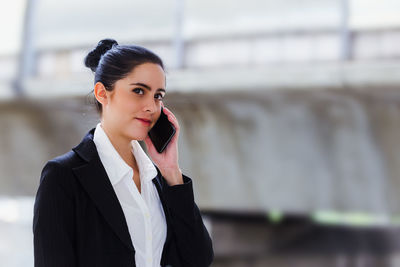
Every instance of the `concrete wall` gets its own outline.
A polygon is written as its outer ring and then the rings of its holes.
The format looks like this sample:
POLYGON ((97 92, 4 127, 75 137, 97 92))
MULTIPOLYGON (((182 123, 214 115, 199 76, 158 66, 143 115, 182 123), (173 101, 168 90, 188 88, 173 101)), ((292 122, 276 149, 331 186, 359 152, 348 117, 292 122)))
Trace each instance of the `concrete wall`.
POLYGON ((48 160, 69 150, 73 145, 81 140, 83 132, 95 123, 95 113, 87 113, 86 111, 90 106, 85 105, 85 100, 79 99, 61 99, 57 101, 31 101, 25 100, 3 101, 0 105, 0 152, 0 195, 10 196, 23 195, 34 196, 38 184, 41 170, 48 160))
MULTIPOLYGON (((400 91, 396 89, 382 89, 378 91, 333 90, 307 91, 255 91, 208 93, 170 93, 166 103, 175 113, 182 127, 180 142, 180 162, 183 170, 195 179, 195 189, 199 205, 205 210, 256 211, 280 210, 290 212, 308 213, 320 210, 334 210, 346 212, 359 211, 376 214, 400 214, 398 191, 400 170, 400 147, 397 139, 400 134, 400 91)), ((1 137, 1 180, 0 193, 7 195, 33 195, 41 169, 46 161, 55 156, 64 153, 80 142, 85 133, 98 122, 98 116, 85 97, 31 101, 19 101, 3 102, 0 107, 1 137)))

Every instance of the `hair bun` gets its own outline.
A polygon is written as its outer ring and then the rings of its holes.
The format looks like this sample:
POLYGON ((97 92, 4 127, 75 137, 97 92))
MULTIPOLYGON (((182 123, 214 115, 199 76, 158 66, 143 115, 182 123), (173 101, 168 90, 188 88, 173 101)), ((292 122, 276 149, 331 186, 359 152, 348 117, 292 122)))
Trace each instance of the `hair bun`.
POLYGON ((100 41, 99 42, 96 47, 91 51, 88 54, 85 58, 84 62, 86 67, 90 68, 93 72, 95 72, 97 68, 102 55, 104 54, 114 46, 119 44, 113 39, 104 39, 100 41))

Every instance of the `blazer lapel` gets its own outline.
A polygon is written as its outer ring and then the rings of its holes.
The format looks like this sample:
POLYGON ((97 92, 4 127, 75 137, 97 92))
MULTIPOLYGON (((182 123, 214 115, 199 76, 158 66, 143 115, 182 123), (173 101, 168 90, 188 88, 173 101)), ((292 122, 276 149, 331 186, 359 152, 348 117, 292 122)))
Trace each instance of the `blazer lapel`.
POLYGON ((98 155, 96 147, 93 141, 93 136, 95 128, 89 131, 80 144, 73 149, 82 159, 86 161, 86 164, 73 169, 73 170, 81 184, 84 188, 99 210, 113 230, 120 239, 129 249, 134 251, 128 228, 124 214, 114 190, 105 170, 98 155))

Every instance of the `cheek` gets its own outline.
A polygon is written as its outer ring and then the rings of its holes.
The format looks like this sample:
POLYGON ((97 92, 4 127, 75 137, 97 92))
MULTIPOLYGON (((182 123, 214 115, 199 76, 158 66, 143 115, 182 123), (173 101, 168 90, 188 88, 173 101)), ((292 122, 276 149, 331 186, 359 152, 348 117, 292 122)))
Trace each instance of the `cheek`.
POLYGON ((154 121, 152 126, 150 127, 153 127, 155 125, 161 114, 160 111, 158 114, 154 116, 154 121))
POLYGON ((139 106, 136 100, 128 95, 124 96, 126 97, 121 97, 121 98, 117 104, 117 108, 122 111, 126 112, 128 116, 129 111, 130 112, 135 111, 139 108, 139 106))
POLYGON ((155 117, 156 119, 157 121, 161 115, 161 108, 160 108, 155 117))

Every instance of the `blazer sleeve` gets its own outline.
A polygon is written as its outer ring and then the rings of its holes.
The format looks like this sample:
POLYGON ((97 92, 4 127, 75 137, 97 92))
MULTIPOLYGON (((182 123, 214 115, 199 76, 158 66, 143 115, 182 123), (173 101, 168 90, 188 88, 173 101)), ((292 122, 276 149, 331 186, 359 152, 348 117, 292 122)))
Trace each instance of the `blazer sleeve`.
POLYGON ((72 267, 77 266, 76 259, 76 254, 74 246, 74 206, 72 197, 62 185, 68 172, 58 163, 50 160, 45 166, 41 174, 40 183, 36 196, 34 207, 33 229, 34 239, 34 267, 72 267))
POLYGON ((192 181, 189 177, 183 175, 184 184, 171 186, 167 186, 166 191, 166 198, 171 216, 172 225, 178 248, 179 253, 183 262, 183 266, 203 267, 210 266, 214 257, 212 242, 208 232, 203 223, 199 209, 194 200, 192 181))

